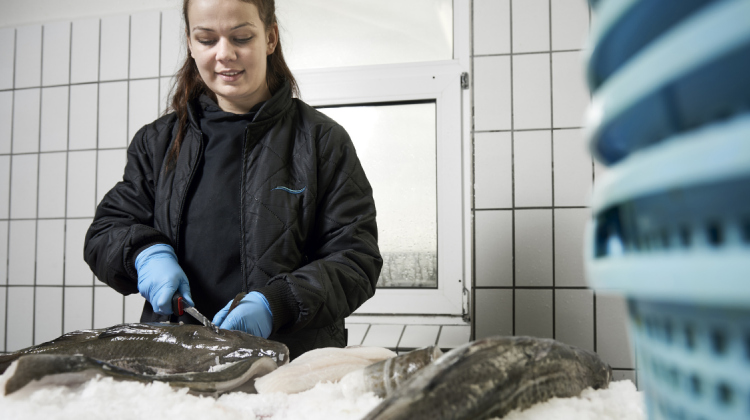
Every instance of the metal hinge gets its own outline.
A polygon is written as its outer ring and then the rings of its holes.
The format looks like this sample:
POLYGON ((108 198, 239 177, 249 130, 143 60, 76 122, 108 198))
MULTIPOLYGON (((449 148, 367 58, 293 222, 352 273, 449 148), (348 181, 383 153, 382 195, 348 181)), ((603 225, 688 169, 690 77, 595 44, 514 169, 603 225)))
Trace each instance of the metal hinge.
POLYGON ((469 290, 463 287, 462 294, 462 317, 463 321, 469 323, 471 320, 470 308, 469 299, 469 290))
POLYGON ((460 80, 461 82, 461 86, 463 90, 465 90, 469 89, 469 75, 467 72, 463 72, 462 71, 460 80))

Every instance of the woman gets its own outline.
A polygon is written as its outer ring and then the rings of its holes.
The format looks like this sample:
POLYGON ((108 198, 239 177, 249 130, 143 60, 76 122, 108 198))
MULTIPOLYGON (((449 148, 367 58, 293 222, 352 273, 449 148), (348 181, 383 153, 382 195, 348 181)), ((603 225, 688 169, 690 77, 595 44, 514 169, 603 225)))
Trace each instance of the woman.
POLYGON ((382 263, 377 244, 376 214, 371 190, 348 135, 341 126, 296 98, 297 85, 283 58, 273 0, 183 0, 188 55, 174 85, 170 113, 139 130, 128 149, 128 159, 123 179, 101 201, 85 241, 85 259, 98 278, 122 294, 139 293, 147 298, 140 321, 181 321, 195 323, 189 316, 175 317, 170 307, 171 298, 177 292, 221 328, 242 330, 288 344, 292 358, 314 348, 347 345, 343 319, 373 295, 382 263), (229 315, 229 304, 238 292, 249 292, 229 315))

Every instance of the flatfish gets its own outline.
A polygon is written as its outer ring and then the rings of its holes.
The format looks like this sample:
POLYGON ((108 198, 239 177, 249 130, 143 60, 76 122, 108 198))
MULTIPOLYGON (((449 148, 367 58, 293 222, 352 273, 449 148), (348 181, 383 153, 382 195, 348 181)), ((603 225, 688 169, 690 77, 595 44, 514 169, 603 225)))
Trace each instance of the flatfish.
POLYGON ((397 356, 390 350, 379 347, 353 346, 345 348, 334 348, 334 347, 315 349, 307 352, 298 357, 288 364, 271 373, 256 380, 255 385, 258 393, 284 392, 289 394, 301 392, 313 388, 318 382, 336 382, 350 372, 364 368, 376 362, 397 356))
POLYGON ((495 337, 468 343, 447 353, 431 364, 419 371, 366 416, 364 420, 429 419, 478 420, 504 416, 514 409, 524 409, 554 397, 566 398, 579 395, 582 390, 591 387, 595 389, 607 388, 611 377, 611 368, 594 353, 549 339, 540 339, 529 337, 495 337))
POLYGON ((289 350, 284 344, 254 336, 239 331, 221 330, 217 332, 203 326, 162 323, 120 324, 106 329, 80 330, 66 334, 52 341, 0 356, 0 373, 5 372, 13 362, 19 361, 6 385, 6 393, 11 392, 34 380, 39 381, 48 376, 69 374, 67 381, 72 377, 84 377, 83 373, 97 373, 124 379, 145 381, 158 380, 172 383, 176 386, 186 386, 196 392, 225 392, 250 379, 246 374, 255 362, 259 364, 252 370, 258 374, 264 374, 289 362, 289 350))

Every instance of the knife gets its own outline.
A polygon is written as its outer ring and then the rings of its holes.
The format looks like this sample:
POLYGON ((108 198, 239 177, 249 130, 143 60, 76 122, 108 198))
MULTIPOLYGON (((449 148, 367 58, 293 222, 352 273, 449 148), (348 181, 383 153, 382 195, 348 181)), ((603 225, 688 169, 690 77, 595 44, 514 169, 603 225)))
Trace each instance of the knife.
POLYGON ((205 326, 210 328, 217 333, 219 332, 219 328, 210 321, 195 308, 188 305, 182 295, 178 291, 173 295, 172 302, 172 310, 175 315, 181 316, 185 313, 187 313, 199 321, 205 326))

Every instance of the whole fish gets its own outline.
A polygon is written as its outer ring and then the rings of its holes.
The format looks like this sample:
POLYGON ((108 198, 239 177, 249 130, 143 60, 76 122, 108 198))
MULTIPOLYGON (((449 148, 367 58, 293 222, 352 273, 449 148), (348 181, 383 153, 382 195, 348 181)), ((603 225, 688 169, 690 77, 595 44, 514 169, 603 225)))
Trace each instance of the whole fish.
POLYGON ((331 347, 315 349, 307 352, 298 357, 288 364, 271 373, 256 380, 255 387, 258 393, 284 392, 288 394, 301 392, 313 388, 318 382, 336 382, 352 371, 361 370, 367 366, 382 360, 395 357, 396 353, 381 347, 353 346, 345 348, 337 348, 331 347))
MULTIPOLYGON (((147 377, 193 373, 208 373, 227 364, 239 362, 254 358, 269 357, 278 367, 289 362, 289 350, 284 344, 237 331, 221 330, 217 333, 209 328, 197 325, 161 323, 120 324, 106 329, 82 330, 68 333, 54 340, 5 355, 0 355, 0 373, 4 373, 11 363, 23 357, 32 358, 37 355, 82 356, 104 364, 102 369, 118 368, 123 371, 147 377)), ((85 360, 54 358, 56 364, 50 375, 59 374, 67 362, 73 369, 79 369, 85 360)), ((27 375, 42 378, 44 372, 29 373, 20 368, 32 365, 27 361, 15 369, 14 376, 27 375)), ((126 379, 126 373, 118 371, 124 375, 119 378, 126 379)))
POLYGON ((241 390, 252 393, 251 379, 264 375, 276 369, 278 365, 270 358, 253 356, 238 362, 229 363, 218 369, 205 372, 194 372, 160 375, 139 374, 89 357, 78 355, 37 354, 20 356, 6 371, 10 377, 5 385, 5 395, 11 394, 31 383, 39 385, 70 385, 82 383, 98 375, 121 380, 137 381, 146 383, 156 381, 165 382, 176 388, 188 388, 192 394, 218 394, 230 391, 241 390))
POLYGON ((421 369, 438 359, 443 353, 438 347, 429 346, 383 360, 358 370, 349 373, 341 379, 342 389, 345 395, 355 395, 367 392, 372 392, 382 398, 392 393, 421 369))
POLYGON ((417 373, 368 414, 364 420, 429 419, 467 419, 478 420, 504 416, 514 409, 524 409, 554 397, 566 398, 576 396, 589 387, 596 389, 608 387, 611 376, 611 368, 594 353, 549 339, 540 339, 529 337, 494 337, 468 343, 449 352, 417 373))

